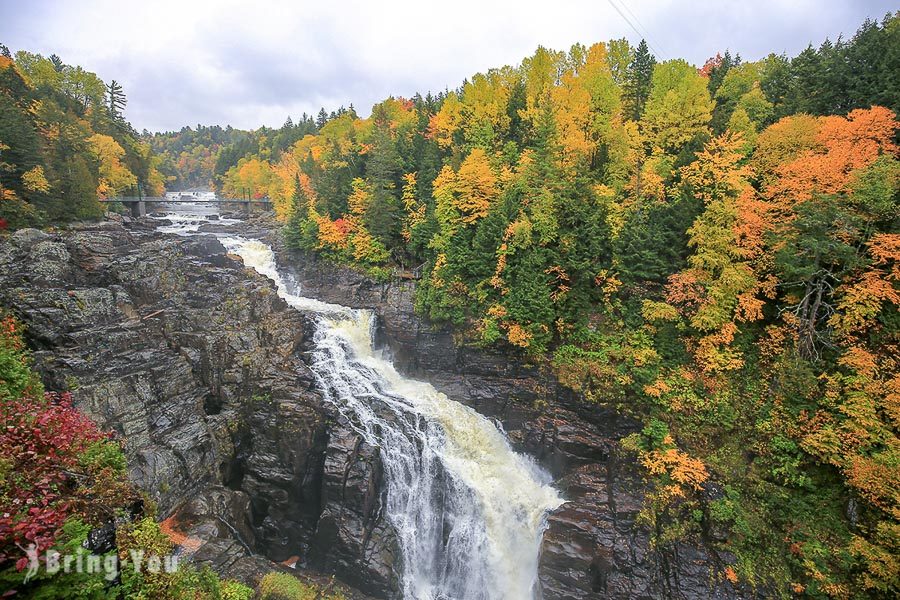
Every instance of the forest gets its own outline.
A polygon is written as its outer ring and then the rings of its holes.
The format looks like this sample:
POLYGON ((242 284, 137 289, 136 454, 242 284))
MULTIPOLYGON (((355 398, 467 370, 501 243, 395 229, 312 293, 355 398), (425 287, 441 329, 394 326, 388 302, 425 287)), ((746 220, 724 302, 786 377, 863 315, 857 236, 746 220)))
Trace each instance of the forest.
POLYGON ((621 442, 638 459, 653 489, 640 516, 659 546, 701 532, 737 559, 726 575, 767 595, 827 598, 896 597, 900 590, 900 155, 900 17, 899 13, 863 23, 853 36, 809 47, 794 57, 773 54, 752 63, 727 50, 698 67, 680 59, 656 60, 647 44, 618 39, 557 51, 542 47, 518 64, 474 74, 456 89, 378 102, 366 119, 346 108, 251 132, 216 126, 187 127, 178 132, 137 134, 122 117, 122 89, 60 59, 21 52, 0 57, 0 216, 4 227, 99 217, 98 197, 212 185, 225 197, 271 198, 288 244, 387 280, 399 274, 417 279, 416 310, 438 324, 452 324, 461 344, 502 348, 517 360, 537 365, 572 389, 583 402, 607 405, 640 422, 642 429, 621 442), (697 499, 714 485, 722 493, 708 506, 697 499))
POLYGON ((154 148, 190 166, 190 182, 211 181, 227 196, 271 197, 291 246, 324 255, 385 279, 400 271, 418 277, 416 308, 436 322, 452 322, 464 344, 497 345, 548 370, 588 402, 607 404, 642 421, 644 430, 622 441, 638 457, 655 489, 642 514, 658 545, 703 530, 738 558, 728 576, 777 593, 842 598, 865 594, 890 596, 900 591, 900 377, 897 364, 900 327, 900 222, 897 112, 900 107, 900 18, 888 14, 881 22, 866 21, 851 38, 825 42, 791 57, 775 54, 751 63, 728 51, 698 67, 681 60, 657 61, 643 41, 635 47, 623 39, 555 51, 542 47, 519 64, 475 74, 454 91, 381 101, 366 119, 349 110, 246 134, 201 128, 153 139, 154 148), (695 495, 712 484, 725 491, 704 515, 695 495))
POLYGON ((255 196, 260 199, 266 192, 263 186, 240 187, 248 182, 230 177, 230 187, 224 187, 224 177, 229 170, 237 166, 241 159, 251 156, 267 160, 278 159, 306 135, 315 135, 329 120, 347 114, 357 117, 351 103, 349 110, 342 107, 328 114, 323 107, 315 118, 303 113, 296 124, 289 116, 279 129, 264 127, 249 131, 215 125, 211 126, 197 125, 195 129, 187 126, 176 132, 151 133, 147 131, 142 132, 141 139, 149 143, 159 163, 159 169, 166 179, 168 189, 183 190, 191 188, 216 188, 225 195, 231 197, 255 196))
POLYGON ((0 228, 55 224, 102 217, 105 211, 97 199, 128 195, 162 195, 165 183, 149 144, 142 141, 123 115, 127 100, 122 86, 115 80, 106 83, 95 74, 78 66, 67 65, 55 54, 48 57, 21 50, 13 56, 5 45, 0 44, 0 228))

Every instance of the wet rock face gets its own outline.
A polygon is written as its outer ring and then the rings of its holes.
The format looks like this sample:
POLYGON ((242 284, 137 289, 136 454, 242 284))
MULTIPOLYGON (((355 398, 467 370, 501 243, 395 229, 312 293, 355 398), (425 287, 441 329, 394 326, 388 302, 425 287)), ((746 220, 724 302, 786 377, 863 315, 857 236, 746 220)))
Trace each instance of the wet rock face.
POLYGON ((475 349, 457 346, 450 331, 423 321, 413 312, 414 281, 379 283, 349 269, 337 266, 316 257, 287 251, 274 233, 266 239, 275 248, 281 269, 291 273, 304 295, 359 308, 373 308, 379 317, 379 335, 400 370, 411 376, 425 379, 452 398, 469 405, 485 415, 499 419, 516 448, 533 456, 552 474, 567 503, 548 517, 539 572, 543 600, 601 598, 737 598, 748 594, 714 577, 724 567, 719 556, 703 543, 685 542, 662 550, 651 547, 649 532, 635 523, 647 489, 635 464, 619 452, 619 439, 639 429, 636 422, 619 416, 611 409, 584 404, 555 382, 552 376, 528 365, 512 351, 475 349))
POLYGON ((25 229, 0 242, 0 305, 11 310, 26 324, 29 344, 35 349, 35 362, 49 390, 72 391, 76 406, 123 438, 131 478, 158 502, 161 517, 175 516, 202 544, 194 557, 227 573, 250 580, 273 568, 271 561, 297 560, 302 565, 325 565, 340 576, 386 595, 391 586, 392 534, 378 513, 380 467, 374 452, 346 454, 350 428, 335 426, 304 360, 314 324, 279 299, 271 282, 247 269, 212 237, 179 238, 157 234, 139 222, 127 229, 119 223, 108 222, 53 234, 25 229))
POLYGON ((382 518, 382 508, 384 483, 381 462, 378 450, 369 445, 350 426, 342 415, 332 428, 324 466, 321 492, 323 508, 316 531, 316 545, 322 551, 317 554, 316 566, 326 572, 346 573, 347 582, 387 597, 393 595, 399 586, 393 567, 397 553, 395 537, 387 522, 382 518), (365 567, 358 570, 360 562, 365 567))

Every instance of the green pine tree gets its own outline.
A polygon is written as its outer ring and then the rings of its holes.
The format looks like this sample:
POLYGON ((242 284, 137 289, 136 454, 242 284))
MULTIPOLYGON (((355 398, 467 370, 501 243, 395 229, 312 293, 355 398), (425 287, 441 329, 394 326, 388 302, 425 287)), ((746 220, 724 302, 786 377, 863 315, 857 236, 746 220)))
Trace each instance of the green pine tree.
POLYGON ((626 71, 623 98, 626 116, 631 119, 637 121, 642 116, 645 104, 650 93, 653 70, 657 60, 649 51, 646 41, 642 39, 636 50, 633 58, 626 71))

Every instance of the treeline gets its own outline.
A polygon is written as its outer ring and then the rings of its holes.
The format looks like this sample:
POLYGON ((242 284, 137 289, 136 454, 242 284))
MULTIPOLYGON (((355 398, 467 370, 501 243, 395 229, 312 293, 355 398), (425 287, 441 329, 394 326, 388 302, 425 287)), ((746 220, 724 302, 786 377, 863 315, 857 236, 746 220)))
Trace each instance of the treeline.
POLYGON ((142 143, 123 114, 127 99, 121 86, 114 80, 107 84, 95 74, 77 66, 66 65, 56 54, 46 57, 22 50, 12 56, 7 47, 0 44, 0 224, 3 228, 56 223, 101 217, 104 211, 97 197, 162 193, 164 183, 148 144, 142 143))
POLYGON ((621 39, 562 52, 541 48, 519 65, 476 74, 453 92, 381 101, 364 120, 349 112, 329 119, 289 148, 243 156, 221 176, 225 191, 273 198, 290 243, 387 277, 396 268, 421 269, 416 308, 433 319, 454 322, 474 344, 505 344, 543 362, 587 401, 607 403, 644 421, 646 428, 622 444, 644 465, 654 488, 641 519, 660 545, 694 534, 713 539, 737 558, 713 575, 749 583, 776 595, 804 594, 812 597, 893 596, 900 591, 900 381, 899 369, 900 239, 896 112, 900 107, 900 18, 890 14, 881 22, 867 21, 851 39, 811 47, 793 58, 775 55, 751 63, 727 53, 698 68, 682 60, 656 61, 643 41, 636 47, 621 39), (724 485, 706 486, 709 476, 724 485))
POLYGON ((304 112, 296 123, 289 117, 280 128, 261 127, 251 132, 230 127, 196 125, 196 130, 186 126, 177 132, 151 133, 144 131, 141 137, 150 143, 155 154, 159 156, 159 169, 166 178, 168 189, 183 190, 191 188, 211 188, 229 197, 262 196, 265 188, 256 171, 260 161, 277 161, 303 137, 315 134, 330 120, 346 114, 356 117, 352 104, 348 110, 343 107, 328 114, 323 107, 315 118, 304 112))

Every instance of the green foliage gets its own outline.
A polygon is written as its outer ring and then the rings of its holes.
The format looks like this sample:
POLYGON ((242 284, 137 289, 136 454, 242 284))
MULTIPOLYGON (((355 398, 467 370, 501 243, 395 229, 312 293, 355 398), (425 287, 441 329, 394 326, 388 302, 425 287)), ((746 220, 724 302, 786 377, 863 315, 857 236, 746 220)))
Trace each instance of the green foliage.
POLYGON ((713 104, 705 80, 697 72, 696 68, 682 60, 670 60, 655 66, 653 73, 651 92, 647 102, 642 120, 652 144, 668 153, 676 154, 688 144, 706 135, 712 115, 713 104))
POLYGON ((292 575, 279 572, 272 572, 263 577, 260 583, 258 591, 260 600, 343 600, 344 596, 339 593, 325 593, 316 586, 304 583, 292 575))
POLYGON ((698 202, 689 195, 681 195, 676 201, 640 203, 627 217, 624 226, 616 241, 616 252, 622 277, 626 282, 647 281, 663 282, 672 274, 684 267, 689 252, 686 232, 689 225, 693 222, 698 210, 698 202))
POLYGON ((42 388, 39 377, 32 371, 30 354, 25 350, 21 327, 13 317, 4 315, 0 311, 0 357, 0 403, 21 397, 26 391, 36 395, 42 394, 42 388))
POLYGON ((95 568, 88 569, 87 562, 88 554, 84 547, 91 527, 75 518, 66 521, 56 544, 53 550, 64 556, 82 556, 82 573, 73 568, 67 571, 61 563, 59 573, 50 573, 44 568, 39 569, 35 576, 26 584, 24 580, 26 573, 10 568, 0 572, 0 584, 4 584, 10 588, 24 591, 25 597, 35 600, 55 600, 59 598, 70 598, 74 600, 112 600, 118 597, 119 590, 113 585, 103 569, 104 563, 112 564, 115 559, 115 552, 100 556, 95 568))
POLYGON ((109 469, 120 476, 126 474, 127 463, 121 448, 118 443, 108 440, 102 440, 90 444, 79 458, 79 462, 82 467, 90 471, 98 471, 104 469, 109 469))
POLYGON ((310 251, 315 249, 318 244, 318 226, 315 220, 311 218, 309 209, 310 201, 298 176, 294 183, 294 192, 291 198, 289 217, 284 231, 285 241, 289 248, 310 251))
POLYGON ((655 450, 662 450, 671 447, 669 426, 664 422, 655 418, 651 418, 648 424, 644 427, 640 433, 631 434, 622 440, 622 445, 626 450, 647 452, 655 450))
POLYGON ((221 600, 251 600, 254 596, 254 590, 238 582, 229 580, 221 583, 221 600))

